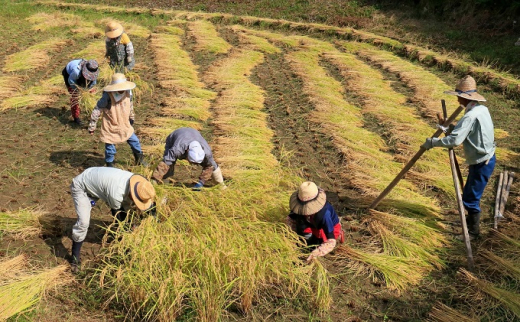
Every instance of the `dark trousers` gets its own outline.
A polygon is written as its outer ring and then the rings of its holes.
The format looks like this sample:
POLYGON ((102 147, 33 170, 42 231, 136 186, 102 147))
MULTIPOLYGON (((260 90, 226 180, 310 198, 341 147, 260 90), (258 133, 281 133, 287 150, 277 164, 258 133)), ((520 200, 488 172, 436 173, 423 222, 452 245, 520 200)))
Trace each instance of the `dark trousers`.
POLYGON ((462 198, 464 206, 468 213, 469 214, 481 213, 480 204, 480 200, 482 196, 484 190, 492 174, 495 167, 496 159, 495 154, 488 162, 484 162, 474 165, 469 165, 469 172, 466 183, 463 190, 463 194, 462 198))

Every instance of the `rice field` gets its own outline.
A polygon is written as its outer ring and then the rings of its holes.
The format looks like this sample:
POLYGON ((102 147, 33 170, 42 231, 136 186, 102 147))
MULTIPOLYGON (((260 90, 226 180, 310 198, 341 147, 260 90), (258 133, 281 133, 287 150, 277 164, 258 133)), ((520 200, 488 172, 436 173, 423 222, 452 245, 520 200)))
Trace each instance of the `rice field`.
MULTIPOLYGON (((474 273, 466 272, 465 247, 452 237, 460 229, 447 151, 440 149, 429 150, 375 210, 367 207, 400 171, 425 140, 435 132, 441 98, 447 100, 449 115, 457 108, 456 98, 445 95, 466 72, 474 75, 489 101, 492 117, 496 112, 497 168, 517 168, 519 157, 510 137, 518 138, 510 124, 502 122, 505 108, 493 105, 520 93, 518 80, 510 75, 357 29, 226 14, 133 8, 40 0, 23 21, 27 32, 38 32, 41 37, 5 56, 0 63, 0 113, 70 115, 61 69, 72 58, 97 59, 101 70, 96 91, 81 91, 78 101, 86 121, 113 74, 105 57, 104 26, 111 19, 121 23, 135 45, 137 65, 125 76, 136 85, 133 104, 139 121, 135 127, 151 166, 120 166, 149 177, 162 156, 165 137, 178 127, 192 127, 206 135, 228 187, 207 185, 202 192, 192 192, 186 185, 157 185, 158 218, 142 218, 134 213, 126 220, 136 225, 130 232, 106 222, 100 225, 107 235, 87 241, 86 245, 101 245, 91 254, 82 274, 86 289, 100 297, 97 302, 123 320, 154 321, 365 320, 520 320, 518 251, 519 237, 511 234, 519 223, 511 221, 511 230, 495 231, 483 220, 483 237, 474 253, 477 265, 474 273), (327 195, 342 219, 346 240, 334 252, 307 265, 302 241, 285 225, 289 196, 306 179, 328 188, 327 195), (262 87, 259 80, 264 67, 274 60, 283 66, 284 84, 272 74, 262 76, 275 90, 262 87), (295 160, 323 165, 323 176, 295 167, 295 160), (291 118, 304 125, 306 135, 292 130, 291 118), (287 121, 284 139, 290 146, 281 145, 276 129, 284 128, 287 121), (395 300, 384 315, 376 308, 390 299, 395 300), (322 156, 334 156, 333 160, 315 162, 322 156), (301 137, 326 139, 301 142, 301 137)), ((0 277, 0 318, 5 320, 46 305, 44 294, 68 270, 63 266, 26 275, 22 263, 32 262, 29 255, 0 262, 0 272, 21 272, 13 277, 0 277), (10 300, 7 293, 17 296, 10 300)), ((0 210, 0 234, 13 241, 47 238, 50 217, 74 217, 72 205, 51 210, 0 210)), ((70 173, 52 153, 59 142, 51 144, 44 157, 54 161, 53 175, 40 176, 61 179, 61 192, 86 164, 74 164, 70 173)), ((81 134, 59 143, 59 148, 102 152, 99 143, 81 134)), ((26 175, 12 162, 0 175, 22 184, 26 175)), ((495 174, 484 196, 484 217, 491 217, 495 174)), ((518 209, 517 191, 512 190, 512 202, 518 209)), ((71 240, 64 234, 58 238, 63 246, 71 240)), ((190 166, 182 162, 177 167, 185 171, 190 166)), ((72 204, 67 195, 59 204, 72 204)))

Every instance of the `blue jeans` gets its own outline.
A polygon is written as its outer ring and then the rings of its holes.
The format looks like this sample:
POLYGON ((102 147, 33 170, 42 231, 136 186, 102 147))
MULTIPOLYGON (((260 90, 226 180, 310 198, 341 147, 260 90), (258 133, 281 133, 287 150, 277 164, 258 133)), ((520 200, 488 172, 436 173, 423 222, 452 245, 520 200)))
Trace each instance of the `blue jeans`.
POLYGON ((464 206, 468 213, 469 214, 481 213, 480 204, 480 200, 482 196, 484 190, 495 167, 496 159, 494 154, 488 163, 484 162, 477 164, 469 166, 469 173, 463 190, 463 194, 462 198, 464 206))
MULTIPOLYGON (((109 163, 113 163, 114 159, 116 152, 116 148, 114 144, 111 144, 105 143, 105 162, 109 163)), ((138 137, 137 137, 134 132, 131 137, 127 140, 127 142, 130 146, 134 154, 138 153, 142 153, 142 152, 140 144, 138 137)))

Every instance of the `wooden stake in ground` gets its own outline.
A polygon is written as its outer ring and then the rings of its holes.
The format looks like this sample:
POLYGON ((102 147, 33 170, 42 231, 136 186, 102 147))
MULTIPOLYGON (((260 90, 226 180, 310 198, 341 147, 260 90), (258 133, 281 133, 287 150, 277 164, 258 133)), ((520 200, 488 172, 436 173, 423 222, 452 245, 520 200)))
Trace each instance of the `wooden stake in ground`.
POLYGON ((501 215, 500 212, 500 204, 502 188, 504 176, 504 172, 500 172, 499 180, 497 188, 497 193, 495 203, 494 222, 494 226, 492 227, 496 230, 498 227, 498 220, 501 215))
MULTIPOLYGON (((376 199, 372 203, 368 208, 375 209, 381 201, 398 183, 423 154, 427 150, 421 147, 419 150, 412 158, 404 167, 401 171, 395 178, 376 199)), ((444 122, 442 126, 447 128, 451 124, 464 108, 463 106, 459 106, 448 119, 444 122)), ((439 129, 432 135, 432 139, 438 137, 444 131, 441 129, 439 129)))
POLYGON ((504 178, 502 183, 502 187, 499 208, 498 212, 495 216, 495 221, 497 226, 498 224, 498 219, 503 218, 504 218, 503 214, 505 210, 505 206, 508 198, 510 189, 514 178, 514 172, 506 172, 508 171, 504 172, 504 178))

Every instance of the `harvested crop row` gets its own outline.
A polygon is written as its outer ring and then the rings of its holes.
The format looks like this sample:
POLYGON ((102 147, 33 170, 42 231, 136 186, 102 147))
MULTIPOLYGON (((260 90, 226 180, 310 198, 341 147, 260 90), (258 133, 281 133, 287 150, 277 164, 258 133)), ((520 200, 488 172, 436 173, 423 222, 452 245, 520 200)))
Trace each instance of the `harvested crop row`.
MULTIPOLYGON (((396 152, 395 158, 401 162, 407 162, 425 140, 435 131, 417 115, 416 109, 405 105, 407 98, 391 89, 389 84, 383 78, 382 74, 359 60, 353 55, 346 53, 327 53, 323 56, 339 69, 347 88, 360 98, 363 106, 362 113, 376 119, 380 125, 387 129, 389 139, 396 152)), ((442 150, 432 150, 416 163, 414 174, 421 180, 436 186, 449 196, 453 196, 454 192, 447 154, 442 150)), ((343 46, 348 50, 349 43, 343 46)))
POLYGON ((231 45, 218 35, 218 33, 215 27, 211 22, 203 20, 195 20, 197 21, 188 22, 187 24, 189 35, 195 38, 197 44, 193 50, 207 52, 213 54, 224 54, 228 52, 232 47, 231 45))
POLYGON ((487 295, 492 300, 498 303, 502 306, 514 316, 510 320, 515 321, 520 318, 520 295, 515 293, 495 286, 491 283, 477 277, 473 274, 462 268, 461 268, 458 273, 464 281, 468 283, 473 288, 469 291, 472 295, 473 299, 479 299, 479 296, 483 293, 487 295))
POLYGON ((264 38, 249 34, 244 30, 244 28, 238 25, 235 25, 229 28, 238 36, 239 42, 246 47, 254 50, 263 52, 269 54, 280 53, 282 50, 275 46, 270 43, 264 38))
POLYGON ((23 77, 21 76, 14 75, 10 75, 8 76, 4 76, 0 77, 0 100, 11 97, 11 96, 15 95, 16 92, 20 92, 22 90, 23 86, 22 87, 23 77))
MULTIPOLYGON (((339 53, 332 44, 317 41, 311 38, 298 36, 289 36, 261 31, 251 31, 251 33, 285 45, 297 45, 301 50, 289 53, 287 57, 290 65, 305 82, 304 90, 316 108, 312 115, 314 121, 318 124, 322 124, 327 133, 332 135, 339 150, 346 155, 350 163, 348 171, 352 184, 366 194, 375 196, 399 171, 402 166, 398 163, 389 162, 392 158, 382 151, 386 150, 386 146, 379 136, 363 128, 363 121, 362 110, 344 101, 344 87, 328 74, 319 64, 321 53, 328 52, 334 52, 339 53)), ((405 181, 404 185, 396 188, 391 197, 397 200, 410 201, 436 209, 431 200, 421 195, 412 183, 405 181)))
POLYGON ((44 213, 42 211, 26 209, 24 209, 17 212, 0 212, 0 232, 2 233, 11 235, 16 238, 21 239, 41 235, 43 228, 42 221, 44 213))
POLYGON ((469 317, 450 307, 441 303, 437 303, 432 309, 429 315, 432 319, 438 322, 475 322, 480 321, 476 319, 469 317))
MULTIPOLYGON (((167 26, 158 29, 159 33, 152 34, 150 45, 153 49, 155 54, 155 62, 158 68, 159 86, 171 93, 164 100, 161 112, 163 116, 151 119, 149 124, 154 126, 142 128, 144 134, 154 137, 164 138, 174 129, 186 126, 201 129, 202 125, 210 116, 209 108, 211 100, 215 97, 215 93, 205 88, 204 84, 199 81, 197 67, 192 61, 188 53, 181 48, 181 38, 184 34, 184 30, 176 26, 167 26)), ((148 149, 159 153, 163 147, 163 141, 148 149)))
POLYGON ((445 99, 449 116, 453 112, 458 105, 455 96, 448 96, 442 92, 452 88, 435 75, 428 71, 387 51, 381 50, 376 47, 369 44, 359 43, 348 43, 340 42, 351 52, 364 59, 366 59, 388 71, 395 74, 409 87, 413 89, 415 96, 412 98, 423 106, 422 114, 437 121, 436 114, 442 112, 440 103, 441 99, 445 99))
POLYGON ((72 279, 69 272, 69 266, 64 265, 34 273, 28 273, 23 269, 25 258, 24 256, 19 256, 11 259, 6 259, 0 262, 0 268, 10 268, 13 270, 19 270, 16 276, 0 274, 0 320, 5 321, 11 317, 29 309, 39 303, 44 295, 50 290, 56 287, 70 282, 72 279))
POLYGON ((489 68, 475 66, 474 63, 459 59, 455 59, 414 45, 404 44, 396 40, 364 31, 346 27, 337 27, 313 23, 298 23, 281 19, 274 19, 245 16, 237 16, 229 14, 213 13, 193 12, 139 8, 124 8, 117 7, 58 2, 45 0, 47 1, 38 1, 39 4, 56 6, 62 8, 80 8, 110 12, 124 12, 140 13, 149 12, 174 16, 178 18, 215 20, 225 24, 259 25, 264 28, 299 31, 304 32, 319 32, 342 39, 355 40, 373 44, 393 51, 398 54, 402 54, 411 59, 418 58, 427 65, 433 60, 437 65, 450 69, 460 74, 470 74, 480 81, 493 85, 499 90, 516 96, 520 95, 520 81, 510 74, 497 72, 489 68))
MULTIPOLYGON (((342 42, 343 46, 362 58, 366 59, 388 71, 395 74, 409 87, 414 90, 415 95, 413 99, 421 104, 424 108, 421 112, 425 115, 437 121, 435 115, 442 111, 440 102, 444 98, 447 102, 448 115, 451 114, 457 105, 456 98, 442 93, 451 88, 436 76, 420 67, 397 56, 389 52, 378 49, 372 45, 360 43, 346 43, 342 42)), ((508 149, 501 147, 497 147, 497 157, 501 160, 510 160, 518 156, 518 154, 508 149)), ((495 129, 495 138, 508 135, 501 129, 495 129)))
POLYGON ((10 72, 30 70, 35 69, 39 69, 47 65, 50 59, 49 53, 54 53, 59 51, 71 42, 70 40, 57 38, 53 38, 41 42, 30 47, 24 50, 10 55, 5 58, 5 65, 3 69, 4 72, 10 72))
POLYGON ((38 85, 28 88, 17 93, 9 98, 4 100, 0 105, 0 111, 4 111, 10 109, 44 107, 53 104, 57 99, 57 95, 66 93, 66 89, 63 85, 63 77, 59 75, 46 80, 41 81, 38 85))
POLYGON ((256 171, 264 171, 274 168, 278 164, 276 158, 270 153, 273 147, 269 140, 273 136, 272 132, 267 126, 265 113, 260 111, 263 107, 263 91, 251 83, 248 78, 252 68, 263 61, 263 55, 258 52, 247 50, 237 50, 232 52, 229 58, 217 62, 205 73, 205 81, 210 84, 216 84, 215 88, 221 93, 215 104, 215 132, 217 136, 215 150, 225 168, 231 172, 232 177, 244 177, 243 172, 251 174, 256 171))

